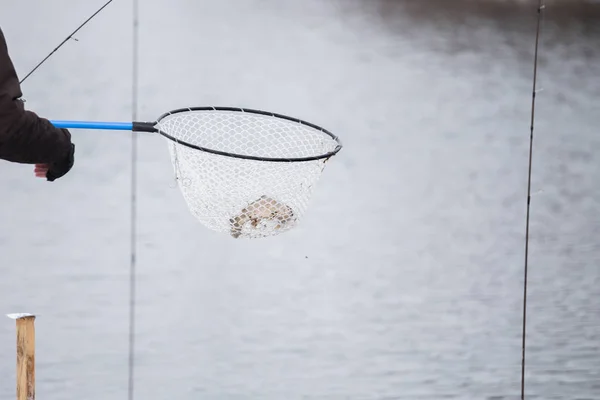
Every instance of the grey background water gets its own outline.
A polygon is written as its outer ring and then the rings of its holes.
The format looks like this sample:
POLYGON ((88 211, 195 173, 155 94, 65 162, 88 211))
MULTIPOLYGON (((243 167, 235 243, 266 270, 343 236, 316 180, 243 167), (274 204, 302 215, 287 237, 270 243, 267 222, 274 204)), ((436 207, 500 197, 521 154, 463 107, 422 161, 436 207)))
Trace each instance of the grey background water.
MULTIPOLYGON (((303 225, 285 235, 262 241, 235 241, 202 228, 190 215, 176 187, 164 139, 148 135, 139 140, 139 230, 135 396, 144 399, 517 399, 520 386, 521 320, 524 223, 535 7, 496 2, 257 0, 220 1, 165 0, 141 3, 140 119, 150 120, 170 109, 192 105, 232 105, 267 109, 314 121, 340 135, 346 148, 328 164, 303 225)), ((117 132, 74 131, 77 164, 69 176, 52 184, 34 178, 32 166, 1 163, 0 252, 0 311, 37 313, 37 392, 39 399, 115 399, 127 396, 130 134, 117 132)), ((600 193, 599 178, 600 17, 596 8, 549 2, 542 40, 534 158, 526 389, 528 399, 600 399, 600 193)), ((28 107, 51 119, 131 120, 131 3, 117 0, 40 68, 23 86, 28 107)), ((0 21, 21 77, 101 4, 104 0, 3 2, 0 21)), ((15 364, 14 322, 6 318, 0 325, 0 400, 14 398, 15 364)))

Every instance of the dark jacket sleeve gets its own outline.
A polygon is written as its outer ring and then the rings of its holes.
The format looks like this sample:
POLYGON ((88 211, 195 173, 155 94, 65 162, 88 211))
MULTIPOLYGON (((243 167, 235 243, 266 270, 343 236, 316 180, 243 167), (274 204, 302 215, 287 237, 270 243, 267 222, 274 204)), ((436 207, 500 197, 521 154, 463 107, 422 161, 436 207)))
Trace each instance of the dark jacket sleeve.
POLYGON ((0 159, 14 162, 31 164, 38 163, 51 163, 60 162, 69 156, 71 149, 71 136, 68 130, 56 128, 46 119, 29 110, 25 110, 23 103, 20 99, 22 94, 18 78, 11 59, 10 59, 4 36, 0 28, 0 159))

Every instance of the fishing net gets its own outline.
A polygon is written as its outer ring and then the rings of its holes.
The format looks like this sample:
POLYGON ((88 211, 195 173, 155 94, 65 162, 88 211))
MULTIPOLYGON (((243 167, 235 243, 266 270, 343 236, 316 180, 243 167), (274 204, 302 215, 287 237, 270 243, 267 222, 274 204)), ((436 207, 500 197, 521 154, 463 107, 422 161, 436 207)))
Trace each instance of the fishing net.
POLYGON ((306 211, 310 198, 328 159, 340 150, 341 145, 337 137, 315 125, 285 116, 253 110, 217 108, 199 108, 172 111, 160 117, 155 128, 168 139, 169 152, 179 187, 190 211, 203 225, 217 232, 225 232, 236 238, 257 238, 271 236, 287 231, 296 226, 306 211))

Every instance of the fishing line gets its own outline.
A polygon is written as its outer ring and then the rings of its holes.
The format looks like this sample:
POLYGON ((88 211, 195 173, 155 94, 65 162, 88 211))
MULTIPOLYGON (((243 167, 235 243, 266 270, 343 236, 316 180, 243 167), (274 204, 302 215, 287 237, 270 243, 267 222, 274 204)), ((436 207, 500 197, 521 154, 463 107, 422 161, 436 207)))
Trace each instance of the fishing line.
POLYGON ((535 43, 535 49, 533 75, 532 103, 531 108, 530 137, 529 149, 528 170, 527 199, 525 246, 524 275, 523 298, 522 358, 521 371, 521 400, 525 399, 525 356, 526 334, 526 316, 527 294, 528 264, 529 240, 529 227, 530 215, 531 193, 531 182, 533 143, 533 138, 535 114, 535 106, 537 87, 538 50, 539 44, 541 17, 542 11, 545 7, 543 0, 539 0, 537 11, 537 23, 535 43))
POLYGON ((92 19, 114 0, 109 0, 85 21, 76 29, 70 34, 51 52, 20 81, 20 85, 50 57, 59 49, 70 39, 72 38, 75 33, 76 33, 92 19))
MULTIPOLYGON (((135 362, 134 358, 135 320, 136 256, 137 242, 136 244, 137 210, 136 206, 137 202, 137 140, 138 136, 137 132, 132 132, 131 165, 131 247, 130 270, 130 308, 129 331, 129 370, 128 393, 128 399, 133 400, 134 392, 134 366, 135 362)), ((137 121, 138 97, 138 27, 139 25, 138 0, 133 0, 133 16, 132 83, 132 121, 137 121)))

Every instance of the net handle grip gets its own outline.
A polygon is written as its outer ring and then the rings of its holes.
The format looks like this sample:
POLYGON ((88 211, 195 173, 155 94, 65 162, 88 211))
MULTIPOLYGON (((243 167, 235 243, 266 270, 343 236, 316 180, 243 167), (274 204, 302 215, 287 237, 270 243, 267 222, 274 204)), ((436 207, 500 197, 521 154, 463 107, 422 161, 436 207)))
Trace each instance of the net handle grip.
POLYGON ((149 122, 107 122, 85 121, 59 120, 49 120, 56 128, 75 129, 84 129, 107 130, 123 130, 128 131, 151 132, 159 132, 155 127, 155 123, 149 122))

